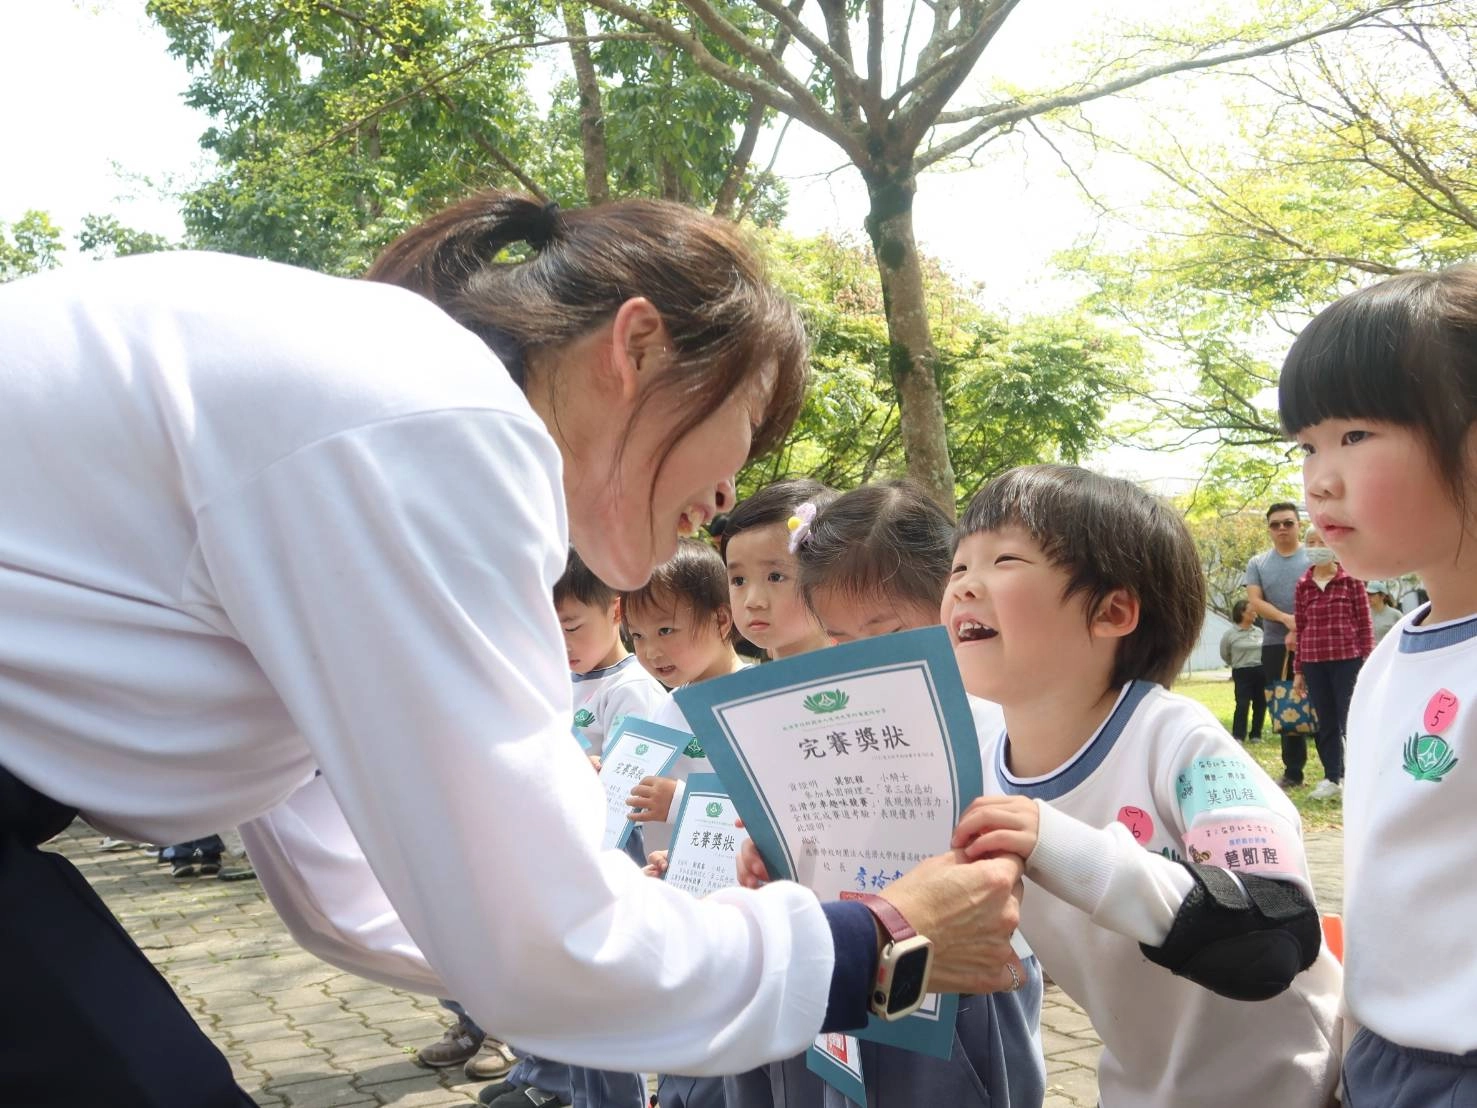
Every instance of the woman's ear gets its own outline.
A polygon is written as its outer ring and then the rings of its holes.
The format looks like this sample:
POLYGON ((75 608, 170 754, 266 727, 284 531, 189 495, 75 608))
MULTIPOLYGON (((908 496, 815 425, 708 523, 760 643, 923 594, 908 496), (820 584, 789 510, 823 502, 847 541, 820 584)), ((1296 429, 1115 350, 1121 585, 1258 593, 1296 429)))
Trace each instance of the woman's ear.
POLYGON ((1121 638, 1133 632, 1138 626, 1140 615, 1140 603, 1138 597, 1126 588, 1112 589, 1100 603, 1091 623, 1090 630, 1094 637, 1109 638, 1121 638))
POLYGON ((635 297, 625 301, 618 309, 612 322, 609 368, 621 398, 628 401, 633 400, 643 387, 643 378, 664 364, 669 352, 668 336, 660 312, 644 297, 635 297))

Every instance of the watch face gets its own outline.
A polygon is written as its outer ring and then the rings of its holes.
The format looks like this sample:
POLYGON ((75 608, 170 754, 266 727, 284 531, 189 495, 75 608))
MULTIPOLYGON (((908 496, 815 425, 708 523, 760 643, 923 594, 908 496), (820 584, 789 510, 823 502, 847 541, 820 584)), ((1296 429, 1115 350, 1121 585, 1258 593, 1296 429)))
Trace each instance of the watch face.
POLYGON ((889 1014, 904 1011, 918 1003, 924 993, 931 951, 927 946, 921 947, 901 954, 894 964, 891 988, 887 1005, 889 1014))

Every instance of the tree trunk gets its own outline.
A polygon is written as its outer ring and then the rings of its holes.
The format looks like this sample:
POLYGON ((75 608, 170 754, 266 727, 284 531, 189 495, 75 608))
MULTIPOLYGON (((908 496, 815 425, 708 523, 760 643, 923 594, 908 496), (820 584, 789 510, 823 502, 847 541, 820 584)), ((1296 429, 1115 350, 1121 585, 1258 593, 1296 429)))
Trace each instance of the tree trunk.
POLYGON ((923 280, 913 228, 913 203, 917 185, 910 166, 894 172, 866 172, 870 211, 865 222, 879 267, 890 346, 890 373, 900 402, 902 435, 909 476, 920 482, 952 517, 955 513, 954 474, 948 451, 944 409, 935 370, 935 352, 932 345, 923 280))
POLYGON ((590 205, 596 205, 609 200, 608 162, 603 123, 603 109, 599 85, 588 42, 580 40, 588 34, 582 4, 567 2, 561 5, 567 33, 571 40, 569 44, 579 97, 581 146, 583 157, 586 196, 590 205))

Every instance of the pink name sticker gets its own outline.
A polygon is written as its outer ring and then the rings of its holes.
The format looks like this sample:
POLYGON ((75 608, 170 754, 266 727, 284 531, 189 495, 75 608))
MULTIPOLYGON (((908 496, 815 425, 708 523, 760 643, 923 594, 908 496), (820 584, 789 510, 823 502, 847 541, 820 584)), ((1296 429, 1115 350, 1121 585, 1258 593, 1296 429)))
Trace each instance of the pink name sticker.
POLYGON ((1455 718, 1459 705, 1457 697, 1449 691, 1443 688, 1432 695, 1425 709, 1423 721, 1427 732, 1437 736, 1448 727, 1455 718))
POLYGON ((1184 842, 1193 863, 1211 865, 1230 870, 1272 874, 1302 875, 1300 845, 1281 828, 1271 822, 1251 819, 1208 823, 1186 832, 1184 842))
POLYGON ((1140 808, 1131 806, 1123 806, 1117 813, 1117 821, 1126 826, 1135 840, 1141 845, 1148 845, 1154 833, 1154 823, 1148 812, 1140 808))

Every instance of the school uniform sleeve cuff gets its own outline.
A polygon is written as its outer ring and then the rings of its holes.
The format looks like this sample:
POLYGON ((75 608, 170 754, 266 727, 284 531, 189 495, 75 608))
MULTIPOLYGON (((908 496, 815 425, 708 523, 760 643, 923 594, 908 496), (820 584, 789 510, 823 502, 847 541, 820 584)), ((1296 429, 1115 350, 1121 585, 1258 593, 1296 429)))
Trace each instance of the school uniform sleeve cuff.
POLYGON ((853 901, 838 901, 821 904, 833 936, 834 964, 826 1012, 821 1032, 841 1032, 864 1027, 869 1017, 869 993, 877 968, 877 930, 871 913, 863 904, 853 901))

